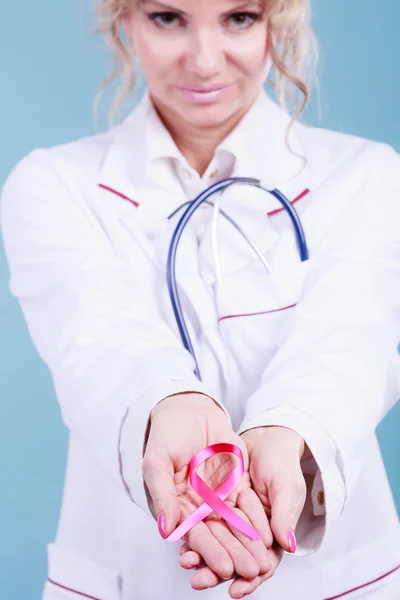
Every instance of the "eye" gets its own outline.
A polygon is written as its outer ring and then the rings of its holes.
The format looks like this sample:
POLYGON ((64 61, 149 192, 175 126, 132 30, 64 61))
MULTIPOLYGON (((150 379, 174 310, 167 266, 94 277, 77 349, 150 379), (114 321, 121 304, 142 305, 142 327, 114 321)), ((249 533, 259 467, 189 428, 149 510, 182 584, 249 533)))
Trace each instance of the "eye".
POLYGON ((230 15, 227 19, 229 26, 235 29, 245 29, 249 28, 252 24, 261 18, 261 14, 249 12, 237 12, 239 13, 234 13, 230 15))
POLYGON ((147 17, 159 27, 167 29, 171 29, 178 25, 182 24, 182 18, 179 14, 172 12, 155 12, 153 13, 148 13, 147 17))

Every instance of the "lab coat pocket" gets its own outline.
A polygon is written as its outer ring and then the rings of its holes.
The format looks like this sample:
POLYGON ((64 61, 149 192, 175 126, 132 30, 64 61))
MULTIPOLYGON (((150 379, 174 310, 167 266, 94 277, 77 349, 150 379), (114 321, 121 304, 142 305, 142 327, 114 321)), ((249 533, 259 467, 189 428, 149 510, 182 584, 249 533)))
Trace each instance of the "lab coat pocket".
POLYGON ((388 574, 383 576, 377 580, 366 584, 352 591, 343 594, 343 600, 398 600, 400 587, 400 567, 388 574))
POLYGON ((260 262, 254 262, 226 277, 220 282, 214 282, 214 291, 219 323, 219 331, 235 367, 242 375, 258 377, 274 355, 289 333, 293 323, 295 308, 302 295, 307 274, 310 267, 309 260, 296 264, 294 268, 287 268, 268 273, 260 262))
POLYGON ((68 550, 54 543, 48 545, 49 576, 44 589, 43 600, 77 600, 81 598, 88 598, 92 600, 121 600, 122 579, 118 572, 68 550))
POLYGON ((300 262, 293 267, 268 273, 262 263, 250 263, 244 268, 228 276, 223 278, 221 282, 215 281, 213 286, 219 321, 228 321, 240 317, 254 317, 279 313, 295 306, 301 297, 311 261, 300 262))

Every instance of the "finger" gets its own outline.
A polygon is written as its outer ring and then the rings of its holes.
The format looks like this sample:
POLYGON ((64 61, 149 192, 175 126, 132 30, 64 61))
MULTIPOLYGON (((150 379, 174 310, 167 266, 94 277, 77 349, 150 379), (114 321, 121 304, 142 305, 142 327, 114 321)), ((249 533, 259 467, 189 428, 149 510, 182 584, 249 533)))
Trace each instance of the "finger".
POLYGON ((198 567, 203 564, 203 559, 197 552, 189 550, 180 556, 178 560, 179 564, 184 568, 194 567, 192 568, 198 567))
POLYGON ((269 549, 272 545, 274 540, 269 521, 265 513, 265 510, 259 498, 252 488, 245 490, 238 495, 237 502, 238 507, 247 517, 254 528, 261 534, 264 545, 269 549))
POLYGON ((150 454, 146 454, 142 462, 143 476, 152 500, 158 523, 160 534, 165 538, 176 529, 180 519, 180 506, 176 491, 176 487, 174 481, 174 468, 169 456, 164 453, 159 452, 150 454))
POLYGON ((190 550, 189 546, 185 543, 183 543, 179 549, 179 553, 181 556, 185 553, 189 551, 191 551, 190 550))
POLYGON ((213 535, 204 522, 199 522, 185 535, 184 539, 189 547, 200 555, 206 564, 220 577, 225 579, 230 577, 234 571, 234 567, 231 558, 226 550, 213 535))
MULTIPOLYGON (((226 521, 224 524, 243 548, 245 550, 253 557, 257 564, 259 569, 258 573, 246 573, 239 569, 238 568, 238 564, 234 562, 236 572, 247 579, 252 579, 258 574, 267 572, 270 567, 270 561, 268 555, 268 550, 264 543, 263 539, 253 541, 226 521)), ((243 520, 247 523, 252 524, 250 520, 244 512, 237 508, 232 508, 233 511, 243 520)), ((264 514, 264 519, 266 518, 264 514)))
POLYGON ((179 549, 180 556, 178 560, 179 564, 184 568, 188 568, 190 567, 195 568, 199 566, 203 563, 202 557, 198 553, 191 550, 189 546, 184 542, 179 549))
MULTIPOLYGON (((230 586, 229 591, 232 598, 239 598, 246 594, 250 594, 265 581, 274 575, 283 555, 283 549, 275 543, 269 551, 271 568, 268 572, 258 576, 252 580, 241 577, 234 573, 231 579, 234 579, 234 585, 230 586)), ((220 578, 207 566, 200 566, 192 577, 191 582, 193 588, 197 590, 203 590, 211 587, 215 587, 225 581, 220 578)))
MULTIPOLYGON (((271 562, 266 547, 272 547, 273 539, 269 524, 259 499, 253 490, 249 489, 238 495, 238 501, 239 509, 245 509, 245 511, 234 509, 238 516, 255 527, 263 536, 263 540, 258 540, 254 542, 236 529, 229 526, 231 532, 250 553, 254 558, 259 568, 259 573, 267 573, 271 566, 271 562)), ((181 566, 199 566, 202 562, 202 557, 197 553, 192 551, 187 544, 183 544, 180 550, 182 560, 178 559, 181 566)), ((231 553, 228 539, 224 546, 230 554, 234 564, 235 571, 250 579, 257 574, 246 571, 246 565, 242 571, 235 559, 236 552, 231 553)), ((246 560, 246 554, 242 557, 246 560)), ((213 526, 211 528, 214 534, 213 526)))
POLYGON ((204 566, 196 571, 191 578, 191 587, 195 590, 204 590, 209 588, 215 587, 224 581, 213 571, 209 566, 204 566))
POLYGON ((250 581, 240 577, 236 578, 229 588, 229 594, 234 599, 238 599, 253 592, 263 583, 272 577, 275 573, 282 559, 283 549, 275 543, 269 551, 271 563, 271 567, 268 572, 260 575, 250 581))
MULTIPOLYGON (((237 599, 251 593, 264 582, 269 579, 274 575, 283 555, 283 551, 281 547, 276 544, 268 551, 271 556, 271 569, 266 573, 258 576, 252 580, 241 577, 234 573, 231 579, 234 579, 234 583, 230 586, 229 591, 232 598, 237 599)), ((220 578, 207 566, 200 566, 191 579, 191 584, 194 590, 204 590, 208 588, 215 587, 225 581, 220 578)))
MULTIPOLYGON (((213 535, 227 551, 232 561, 236 573, 248 579, 254 579, 260 572, 260 565, 251 553, 229 528, 225 522, 221 521, 208 521, 206 524, 213 535)), ((236 514, 238 514, 237 510, 233 509, 236 514)), ((266 550, 264 546, 264 550, 266 554, 266 550)), ((244 537, 247 537, 242 534, 240 534, 244 537)))
POLYGON ((254 447, 250 462, 250 473, 253 487, 264 506, 269 504, 271 511, 270 524, 274 537, 287 552, 294 552, 296 548, 296 543, 294 531, 301 513, 303 509, 306 497, 306 486, 300 463, 302 438, 295 432, 288 429, 271 427, 263 432, 262 444, 254 447))
POLYGON ((268 487, 268 493, 271 504, 271 528, 275 538, 280 545, 288 552, 294 553, 296 549, 295 529, 299 518, 304 506, 306 497, 306 484, 301 470, 299 458, 291 473, 283 469, 283 464, 281 469, 274 470, 275 474, 271 480, 268 487))

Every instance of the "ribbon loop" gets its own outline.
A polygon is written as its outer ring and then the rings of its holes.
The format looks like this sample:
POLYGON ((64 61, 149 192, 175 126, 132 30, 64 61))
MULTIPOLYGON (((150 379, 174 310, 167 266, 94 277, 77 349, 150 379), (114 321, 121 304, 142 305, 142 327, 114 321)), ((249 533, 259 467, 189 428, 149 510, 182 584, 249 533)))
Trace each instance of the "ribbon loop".
POLYGON ((244 470, 244 465, 243 454, 240 448, 231 443, 216 443, 201 450, 193 456, 189 464, 190 474, 190 482, 193 488, 200 497, 204 500, 203 504, 168 536, 167 541, 177 541, 183 537, 190 529, 214 511, 220 515, 223 519, 254 541, 260 539, 261 535, 250 525, 243 520, 231 509, 223 502, 235 488, 239 483, 243 476, 244 470), (224 452, 235 454, 240 460, 239 464, 223 481, 214 492, 198 475, 195 470, 200 464, 212 456, 224 452))

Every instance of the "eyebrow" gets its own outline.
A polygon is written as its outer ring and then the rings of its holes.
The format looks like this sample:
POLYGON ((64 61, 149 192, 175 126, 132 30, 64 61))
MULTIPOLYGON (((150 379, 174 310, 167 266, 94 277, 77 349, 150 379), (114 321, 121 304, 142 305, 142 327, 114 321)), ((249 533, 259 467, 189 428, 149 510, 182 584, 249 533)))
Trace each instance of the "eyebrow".
MULTIPOLYGON (((139 0, 138 5, 143 6, 147 4, 153 4, 158 5, 161 9, 170 11, 179 14, 183 16, 189 16, 185 12, 171 5, 161 2, 157 0, 139 0)), ((249 7, 251 5, 260 4, 254 0, 248 0, 230 10, 235 10, 239 11, 249 7)), ((232 2, 237 2, 237 0, 232 0, 232 2)))

